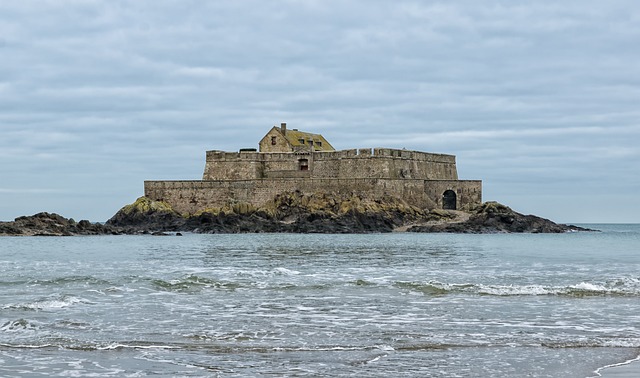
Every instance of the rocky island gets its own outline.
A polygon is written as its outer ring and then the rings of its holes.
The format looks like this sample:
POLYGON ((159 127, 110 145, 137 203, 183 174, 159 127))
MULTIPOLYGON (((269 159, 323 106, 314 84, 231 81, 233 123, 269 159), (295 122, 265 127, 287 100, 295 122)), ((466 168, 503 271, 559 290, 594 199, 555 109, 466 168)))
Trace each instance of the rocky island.
POLYGON ((325 193, 307 194, 288 192, 276 196, 263 207, 257 208, 245 203, 223 208, 212 209, 193 215, 185 216, 175 211, 169 204, 142 197, 118 211, 106 224, 92 223, 86 220, 76 221, 45 212, 17 218, 11 222, 0 222, 0 236, 67 236, 90 235, 153 234, 171 232, 218 233, 354 233, 405 232, 496 233, 558 233, 589 230, 577 226, 557 224, 549 220, 531 215, 524 215, 496 202, 487 202, 465 211, 457 210, 423 210, 410 205, 398 198, 388 197, 373 201, 354 196, 338 196, 325 193))
POLYGON ((144 196, 119 211, 104 225, 64 218, 56 214, 41 213, 30 217, 21 217, 12 222, 0 222, 0 235, 74 235, 125 234, 186 231, 200 233, 282 232, 303 233, 355 233, 403 231, 416 232, 492 233, 507 232, 556 233, 583 229, 573 226, 560 225, 534 215, 524 215, 496 202, 482 202, 482 182, 478 180, 462 180, 458 178, 455 156, 415 151, 381 148, 366 148, 338 151, 321 135, 287 128, 286 122, 274 127, 259 141, 259 149, 245 148, 237 152, 207 151, 202 180, 144 181, 144 196))
POLYGON ((181 215, 168 204, 141 197, 134 203, 124 207, 109 220, 106 224, 127 233, 134 233, 156 231, 184 231, 200 233, 250 233, 273 232, 304 233, 342 233, 411 232, 495 233, 558 233, 587 230, 576 226, 557 224, 549 220, 531 215, 524 215, 496 202, 488 202, 466 210, 425 210, 414 207, 399 198, 387 197, 376 200, 367 200, 356 195, 345 196, 323 193, 305 194, 298 192, 289 192, 278 195, 262 207, 256 208, 244 202, 234 206, 212 209, 188 216, 181 215))

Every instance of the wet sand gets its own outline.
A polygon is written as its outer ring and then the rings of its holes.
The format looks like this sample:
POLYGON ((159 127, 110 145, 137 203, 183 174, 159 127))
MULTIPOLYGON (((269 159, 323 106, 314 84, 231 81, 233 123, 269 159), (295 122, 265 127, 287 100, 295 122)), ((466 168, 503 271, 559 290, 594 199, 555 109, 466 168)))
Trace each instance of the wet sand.
POLYGON ((624 363, 603 368, 597 371, 598 376, 605 378, 636 378, 640 377, 640 357, 637 358, 624 363))

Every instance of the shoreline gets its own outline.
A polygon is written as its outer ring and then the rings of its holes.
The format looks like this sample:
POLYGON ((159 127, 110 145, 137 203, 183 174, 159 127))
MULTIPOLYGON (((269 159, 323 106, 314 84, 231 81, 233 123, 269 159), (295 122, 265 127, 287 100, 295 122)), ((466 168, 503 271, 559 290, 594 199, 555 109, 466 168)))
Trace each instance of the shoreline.
POLYGON ((640 377, 640 354, 636 357, 625 361, 624 362, 607 365, 599 368, 594 371, 594 375, 587 378, 595 378, 599 377, 606 378, 633 378, 640 377))

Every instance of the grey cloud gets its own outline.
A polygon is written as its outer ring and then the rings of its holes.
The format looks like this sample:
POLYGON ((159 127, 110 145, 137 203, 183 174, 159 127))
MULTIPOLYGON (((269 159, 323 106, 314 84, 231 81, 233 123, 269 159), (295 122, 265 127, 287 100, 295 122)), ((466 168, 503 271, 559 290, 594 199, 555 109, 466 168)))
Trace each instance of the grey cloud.
MULTIPOLYGON (((281 121, 323 133, 338 148, 388 146, 457 154, 461 177, 485 179, 486 196, 545 215, 559 213, 551 203, 567 203, 567 209, 575 210, 585 190, 595 197, 606 192, 632 193, 640 189, 637 177, 640 82, 634 62, 639 61, 640 7, 633 1, 406 1, 243 1, 235 2, 167 1, 26 1, 0 3, 0 124, 3 134, 0 144, 1 217, 18 216, 47 203, 69 216, 106 220, 122 204, 141 194, 142 179, 199 179, 205 149, 235 149, 254 145, 269 127, 281 121), (538 193, 555 194, 563 201, 551 201, 538 193)), ((607 219, 634 220, 636 215, 607 213, 607 202, 590 201, 607 219)))

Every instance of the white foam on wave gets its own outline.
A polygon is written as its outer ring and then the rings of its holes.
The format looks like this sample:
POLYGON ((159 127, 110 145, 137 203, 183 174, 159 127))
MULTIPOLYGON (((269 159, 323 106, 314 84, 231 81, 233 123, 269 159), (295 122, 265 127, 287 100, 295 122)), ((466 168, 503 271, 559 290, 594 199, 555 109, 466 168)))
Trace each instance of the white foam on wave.
POLYGON ((282 267, 276 267, 276 268, 268 270, 261 269, 241 270, 236 271, 235 273, 240 276, 257 277, 262 277, 285 276, 292 276, 301 274, 301 272, 294 270, 282 267))
POLYGON ((369 364, 374 363, 378 361, 383 358, 389 356, 386 354, 381 354, 383 355, 378 355, 367 361, 365 361, 365 364, 369 364))
POLYGON ((480 285, 478 288, 478 294, 484 294, 500 296, 505 296, 532 295, 532 296, 553 294, 553 290, 550 289, 543 286, 537 285, 513 286, 514 285, 502 286, 488 286, 480 285))
POLYGON ((431 281, 424 283, 408 282, 410 283, 400 282, 400 286, 409 288, 418 292, 434 294, 459 293, 463 293, 498 296, 522 296, 567 295, 571 296, 612 295, 640 295, 640 281, 633 279, 620 279, 613 282, 601 283, 584 282, 562 286, 530 285, 519 285, 515 284, 505 285, 466 283, 462 284, 431 281))
POLYGON ((65 308, 73 305, 79 303, 83 303, 84 301, 78 298, 70 296, 66 296, 56 299, 45 299, 37 300, 33 302, 16 304, 10 304, 3 307, 3 309, 20 309, 40 311, 55 310, 65 308))
POLYGON ((603 346, 609 347, 624 348, 639 348, 640 346, 640 339, 636 338, 624 338, 622 339, 617 339, 607 340, 603 342, 603 346))
POLYGON ((576 285, 568 286, 572 289, 588 291, 595 292, 607 292, 612 290, 603 286, 585 282, 582 282, 576 285))
POLYGON ((395 351, 395 350, 392 346, 388 345, 381 345, 377 346, 377 349, 384 351, 395 351))
POLYGON ((57 300, 58 299, 51 300, 47 300, 34 302, 29 304, 26 304, 25 307, 37 310, 42 310, 59 309, 68 307, 78 303, 83 302, 79 298, 73 297, 67 297, 57 300))
POLYGON ((95 348, 98 350, 106 350, 104 351, 110 350, 133 349, 154 349, 165 350, 180 349, 179 347, 167 345, 136 345, 134 344, 130 345, 118 343, 113 343, 108 345, 95 348))
POLYGON ((279 274, 286 275, 299 275, 300 273, 301 272, 281 267, 279 267, 274 269, 274 272, 279 274))
POLYGON ((0 347, 8 349, 41 349, 57 347, 55 345, 51 344, 34 345, 30 344, 12 344, 0 343, 0 347))

